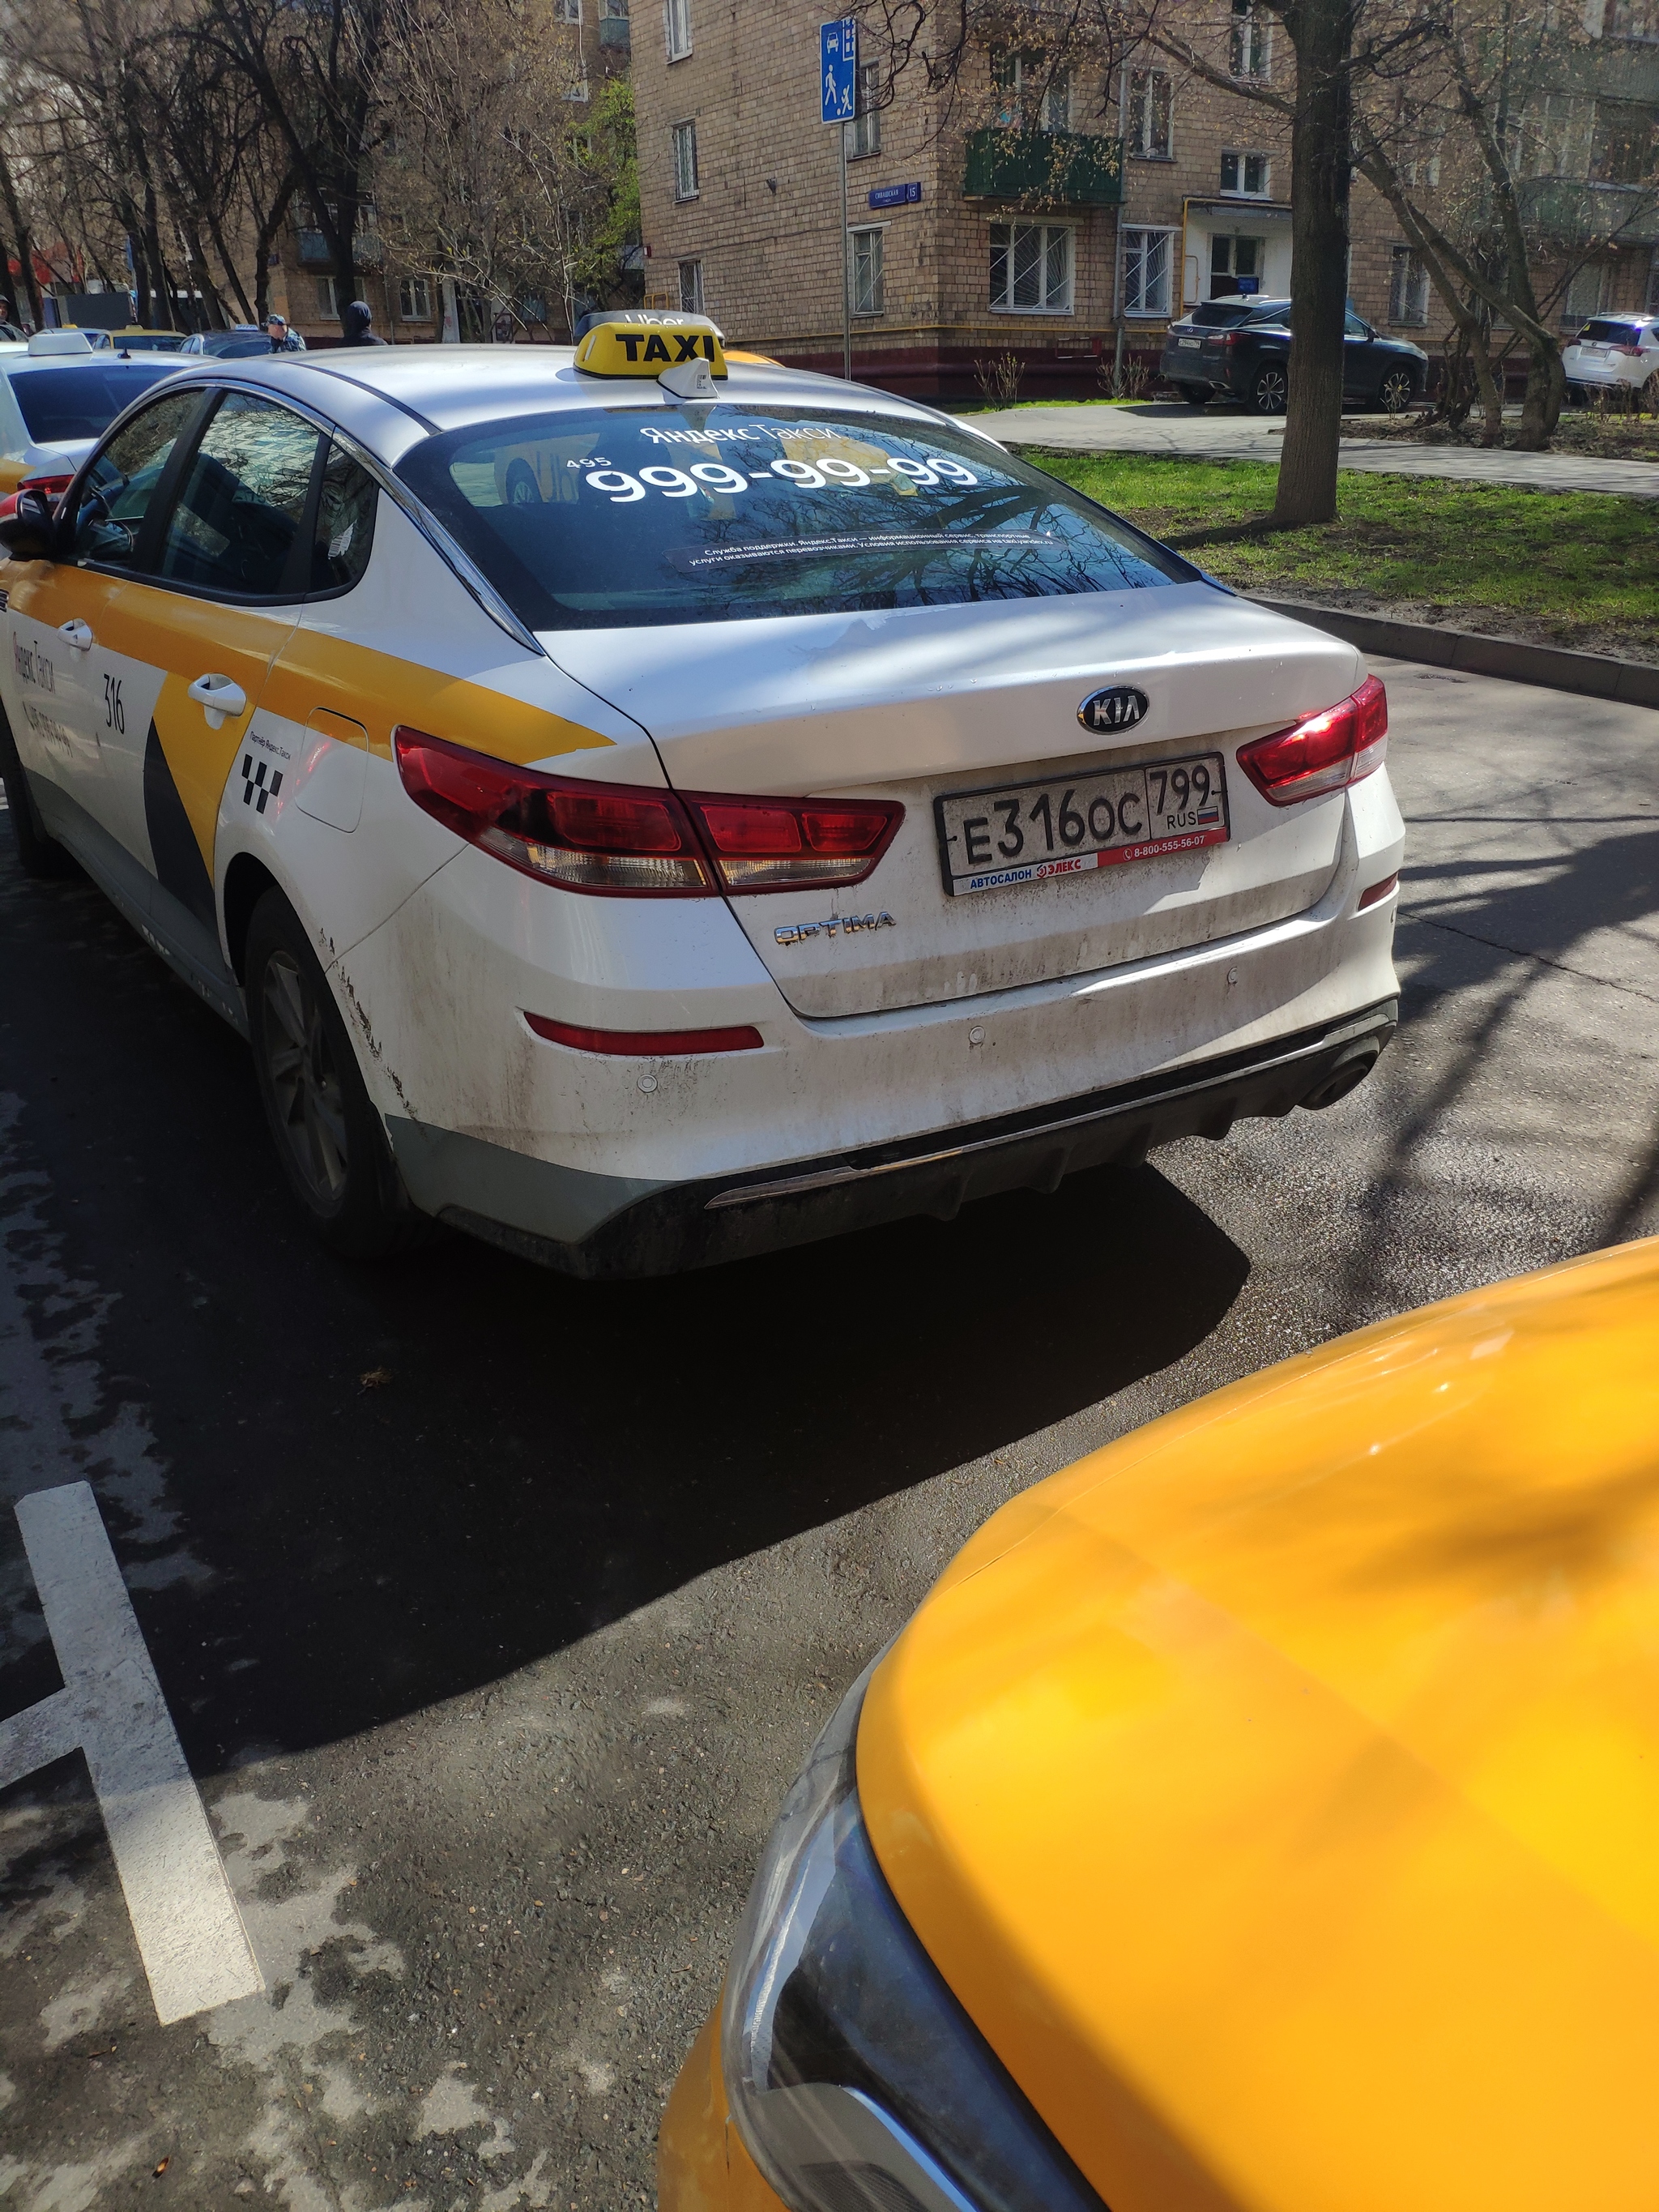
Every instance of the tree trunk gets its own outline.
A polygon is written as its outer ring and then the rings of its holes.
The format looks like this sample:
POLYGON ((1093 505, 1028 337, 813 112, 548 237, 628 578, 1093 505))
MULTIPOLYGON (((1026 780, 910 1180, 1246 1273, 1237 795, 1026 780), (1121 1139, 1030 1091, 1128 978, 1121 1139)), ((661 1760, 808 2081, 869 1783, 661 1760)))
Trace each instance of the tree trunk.
POLYGON ((3 148, 0 148, 0 188, 16 243, 20 266, 20 283, 26 294, 33 325, 37 330, 42 326, 42 311, 40 290, 34 274, 33 245, 28 228, 22 217, 12 173, 3 148))
POLYGON ((1546 450, 1556 428, 1565 398, 1565 380, 1559 345, 1533 343, 1528 345, 1528 372, 1516 447, 1524 452, 1546 450))
POLYGON ((1345 0, 1301 0, 1281 15, 1297 60, 1291 163, 1292 297, 1288 410, 1273 521, 1281 526, 1327 523, 1334 519, 1343 387, 1352 149, 1350 60, 1353 17, 1345 0))

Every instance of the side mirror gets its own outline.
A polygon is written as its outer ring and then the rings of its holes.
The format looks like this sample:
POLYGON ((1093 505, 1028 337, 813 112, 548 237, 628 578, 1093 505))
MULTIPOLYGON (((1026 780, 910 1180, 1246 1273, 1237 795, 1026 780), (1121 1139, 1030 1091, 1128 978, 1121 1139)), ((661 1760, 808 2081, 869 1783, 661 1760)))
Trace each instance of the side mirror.
POLYGON ((59 532, 52 504, 41 491, 26 487, 17 494, 13 513, 0 521, 0 540, 14 560, 56 559, 59 532))

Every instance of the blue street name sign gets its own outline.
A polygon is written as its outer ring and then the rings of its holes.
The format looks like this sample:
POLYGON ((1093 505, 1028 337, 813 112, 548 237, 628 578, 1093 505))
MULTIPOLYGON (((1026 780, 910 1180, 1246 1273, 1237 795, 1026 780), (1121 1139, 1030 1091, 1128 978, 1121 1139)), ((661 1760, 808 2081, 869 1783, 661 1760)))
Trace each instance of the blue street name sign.
POLYGON ((868 205, 872 210, 921 204, 923 190, 920 182, 908 182, 874 188, 868 193, 868 205))
POLYGON ((857 22, 853 17, 820 23, 822 122, 836 125, 853 119, 856 110, 857 22))

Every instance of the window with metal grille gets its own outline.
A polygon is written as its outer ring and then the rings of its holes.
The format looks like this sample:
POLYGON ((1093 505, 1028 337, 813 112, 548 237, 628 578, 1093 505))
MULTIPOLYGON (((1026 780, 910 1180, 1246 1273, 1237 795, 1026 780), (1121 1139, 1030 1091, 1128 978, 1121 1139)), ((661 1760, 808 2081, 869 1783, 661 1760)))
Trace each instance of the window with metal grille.
POLYGON ((1171 272, 1176 234, 1167 229, 1132 227, 1122 232, 1122 285, 1124 313, 1128 316, 1162 318, 1170 313, 1171 272))
POLYGON ((990 225, 990 306, 1011 311, 1071 313, 1073 302, 1073 230, 1069 225, 1008 222, 990 225))
POLYGON ((884 230, 878 227, 854 230, 851 234, 852 313, 860 315, 878 315, 884 313, 884 230))
POLYGON ((699 188, 696 121, 689 120, 673 125, 672 131, 675 198, 682 201, 697 197, 699 188))
POLYGON ((678 262, 679 306, 682 312, 697 313, 704 313, 703 268, 701 259, 690 259, 678 262))

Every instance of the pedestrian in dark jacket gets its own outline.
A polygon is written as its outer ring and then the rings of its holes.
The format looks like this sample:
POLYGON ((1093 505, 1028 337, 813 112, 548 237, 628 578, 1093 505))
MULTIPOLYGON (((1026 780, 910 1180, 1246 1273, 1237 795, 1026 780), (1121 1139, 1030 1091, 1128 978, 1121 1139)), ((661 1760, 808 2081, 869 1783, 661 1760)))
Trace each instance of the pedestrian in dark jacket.
POLYGON ((347 304, 343 315, 343 345, 355 347, 386 344, 386 341, 372 331, 372 311, 368 302, 356 299, 347 304))

